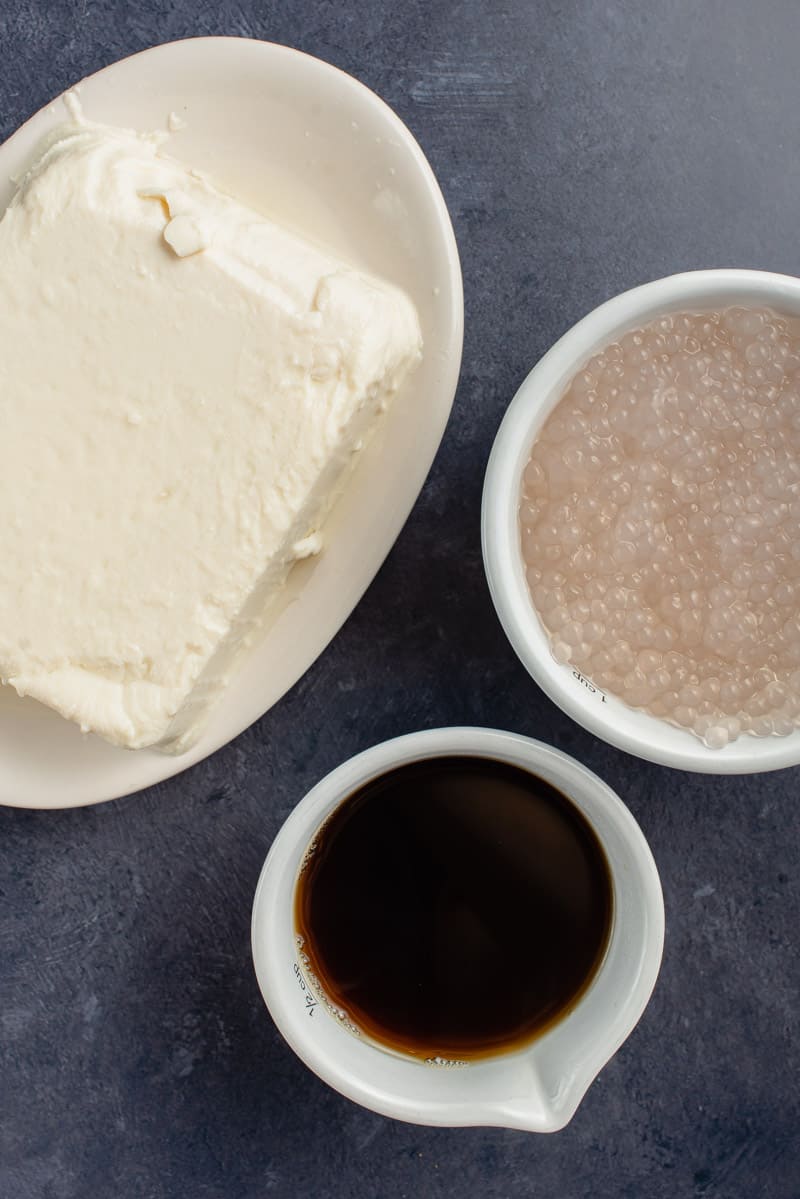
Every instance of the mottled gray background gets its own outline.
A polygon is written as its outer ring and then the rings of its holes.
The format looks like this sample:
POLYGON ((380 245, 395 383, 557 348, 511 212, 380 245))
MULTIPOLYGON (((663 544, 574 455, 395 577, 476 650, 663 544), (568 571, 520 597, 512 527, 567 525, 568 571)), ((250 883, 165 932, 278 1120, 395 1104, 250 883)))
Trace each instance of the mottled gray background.
POLYGON ((393 552, 359 608, 313 669, 273 711, 211 760, 146 794, 65 814, 0 810, 0 1196, 4 1199, 261 1199, 373 1197, 708 1199, 796 1199, 800 1196, 798 979, 798 772, 742 779, 697 778, 641 763, 595 741, 553 708, 521 669, 498 627, 484 583, 479 552, 480 482, 495 429, 519 381, 553 340, 596 303, 626 287, 682 268, 739 265, 798 273, 800 9, 795 0, 508 0, 321 0, 316 4, 250 0, 151 0, 127 5, 97 0, 3 0, 0 9, 0 134, 5 135, 71 81, 156 42, 202 34, 243 34, 297 45, 352 72, 391 103, 418 137, 438 174, 454 221, 464 268, 467 319, 463 372, 451 423, 425 490, 393 552), (552 741, 595 768, 629 803, 649 838, 662 873, 669 919, 664 968, 652 1003, 634 1035, 593 1086, 570 1128, 550 1138, 496 1130, 433 1130, 398 1124, 363 1111, 324 1086, 296 1060, 275 1031, 257 992, 247 947, 250 904, 260 865, 278 826, 311 784, 348 755, 390 735, 425 726, 471 722, 508 727, 552 741))

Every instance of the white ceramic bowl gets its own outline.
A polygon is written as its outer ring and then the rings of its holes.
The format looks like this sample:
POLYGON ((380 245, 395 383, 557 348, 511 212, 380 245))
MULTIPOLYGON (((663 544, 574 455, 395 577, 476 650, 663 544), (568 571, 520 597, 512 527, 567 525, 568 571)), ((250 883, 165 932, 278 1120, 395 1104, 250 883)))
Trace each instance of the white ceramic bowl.
MULTIPOLYGON (((562 752, 519 735, 481 728, 448 728, 411 734, 373 747, 336 768, 303 799, 279 831, 262 870, 253 906, 252 945, 255 969, 262 994, 281 1033, 306 1064, 340 1093, 382 1114, 415 1123, 435 1125, 496 1125, 544 1132, 557 1130, 569 1121, 593 1079, 634 1028, 651 996, 660 965, 664 931, 664 909, 658 873, 648 846, 636 822, 621 800, 596 776, 562 752), (539 775, 567 795, 587 818, 603 846, 612 875, 614 911, 609 947, 594 979, 572 1011, 527 1048, 455 1068, 438 1067, 388 1052, 348 1032, 317 999, 298 959, 294 928, 293 899, 300 862, 315 833, 338 804, 367 781, 402 763, 451 754, 484 757, 509 762, 539 775)), ((509 961, 507 976, 497 977, 497 987, 514 986, 514 963, 509 961)))
MULTIPOLYGON (((187 123, 168 142, 167 152, 207 174, 229 193, 405 289, 419 310, 425 344, 424 358, 370 442, 325 526, 325 552, 294 569, 285 592, 286 603, 262 641, 247 655, 195 746, 177 758, 151 750, 127 751, 88 735, 31 699, 20 699, 10 687, 0 687, 0 803, 41 808, 74 806, 111 799, 168 778, 212 753, 266 712, 309 667, 344 622, 374 576, 414 504, 440 442, 450 411, 462 357, 463 299, 458 253, 447 210, 435 177, 417 142, 396 114, 368 88, 331 65, 285 46, 239 38, 200 38, 158 46, 106 68, 77 86, 87 118, 142 130, 165 129, 171 110, 187 123)), ((23 174, 41 139, 68 116, 58 98, 28 121, 0 149, 0 213, 14 194, 11 179, 23 174)))
POLYGON ((565 713, 603 740, 642 758, 678 768, 710 773, 741 773, 765 771, 800 764, 800 730, 782 738, 742 736, 721 750, 711 750, 691 733, 629 707, 610 695, 601 694, 574 666, 556 663, 529 594, 519 539, 518 510, 522 476, 535 437, 572 377, 593 354, 628 331, 668 312, 742 306, 767 306, 795 316, 800 315, 800 279, 771 273, 741 270, 714 270, 679 274, 638 287, 604 303, 570 329, 528 374, 510 405, 498 432, 488 464, 483 494, 482 533, 484 561, 491 593, 499 618, 516 653, 538 684, 565 713))

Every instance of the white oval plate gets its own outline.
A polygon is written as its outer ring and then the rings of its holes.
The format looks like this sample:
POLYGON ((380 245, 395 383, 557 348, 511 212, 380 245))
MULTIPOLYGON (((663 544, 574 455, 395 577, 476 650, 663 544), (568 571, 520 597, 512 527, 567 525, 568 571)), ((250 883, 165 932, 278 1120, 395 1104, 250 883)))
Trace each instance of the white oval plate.
MULTIPOLYGON (((391 547, 418 496, 444 432, 459 373, 463 331, 463 296, 457 248, 444 200, 422 150, 397 116, 367 88, 332 66, 287 47, 247 39, 204 38, 161 45, 106 68, 76 86, 88 119, 143 130, 164 129, 172 111, 187 123, 171 137, 166 152, 207 173, 222 189, 406 289, 419 309, 425 344, 424 360, 394 404, 381 430, 369 445, 326 525, 326 548, 317 561, 299 564, 287 588, 287 603, 265 637, 242 664, 196 746, 174 758, 148 750, 124 751, 88 735, 42 706, 0 686, 0 804, 36 808, 60 808, 94 803, 122 796, 177 774, 220 748, 271 708, 311 665, 351 613, 391 547)), ((60 97, 28 121, 0 149, 0 211, 15 191, 10 179, 23 173, 40 139, 67 117, 60 97)))

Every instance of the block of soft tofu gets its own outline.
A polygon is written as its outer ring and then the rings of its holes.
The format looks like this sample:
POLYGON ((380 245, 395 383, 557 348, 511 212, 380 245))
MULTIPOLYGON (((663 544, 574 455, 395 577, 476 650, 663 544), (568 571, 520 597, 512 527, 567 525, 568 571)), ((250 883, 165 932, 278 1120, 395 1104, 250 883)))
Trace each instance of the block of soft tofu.
POLYGON ((295 559, 319 550, 321 525, 356 455, 422 353, 420 326, 414 306, 402 291, 365 274, 236 202, 164 154, 159 139, 76 121, 49 139, 0 222, 0 679, 119 746, 183 750, 196 738, 242 647, 261 626, 295 559))

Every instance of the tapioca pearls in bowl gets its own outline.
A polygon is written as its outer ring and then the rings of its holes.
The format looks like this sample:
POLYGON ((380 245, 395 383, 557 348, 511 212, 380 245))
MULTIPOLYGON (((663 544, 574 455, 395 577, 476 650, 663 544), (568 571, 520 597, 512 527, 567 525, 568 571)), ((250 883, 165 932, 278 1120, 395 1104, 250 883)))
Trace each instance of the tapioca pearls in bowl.
POLYGON ((528 377, 503 424, 488 472, 484 514, 484 545, 493 595, 516 650, 557 702, 578 696, 570 713, 606 738, 656 760, 713 771, 766 769, 800 759, 800 363, 800 282, 753 272, 700 272, 653 283, 608 303, 574 328, 528 377), (513 529, 502 524, 499 488, 513 513, 513 529), (509 575, 524 593, 509 605, 509 575), (531 612, 543 641, 530 637, 531 612), (514 449, 514 480, 508 473, 514 449))

